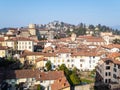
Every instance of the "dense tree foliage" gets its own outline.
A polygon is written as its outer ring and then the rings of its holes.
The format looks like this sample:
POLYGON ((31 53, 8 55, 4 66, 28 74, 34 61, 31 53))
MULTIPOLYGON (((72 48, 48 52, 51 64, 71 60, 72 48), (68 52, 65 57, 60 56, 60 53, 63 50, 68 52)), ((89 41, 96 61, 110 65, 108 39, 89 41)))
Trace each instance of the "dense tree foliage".
POLYGON ((80 80, 76 74, 74 73, 73 72, 70 76, 70 78, 73 84, 80 84, 80 80))
POLYGON ((47 70, 48 71, 49 71, 53 68, 52 67, 51 61, 47 61, 47 64, 46 62, 45 66, 47 70))
POLYGON ((20 61, 11 57, 7 57, 9 58, 0 58, 0 67, 2 67, 10 69, 20 69, 21 68, 20 64, 21 65, 20 61))
POLYGON ((73 28, 73 32, 72 30, 71 32, 69 28, 66 32, 66 33, 69 37, 70 36, 72 32, 77 34, 77 36, 82 35, 86 35, 86 30, 88 30, 88 29, 94 32, 96 27, 99 29, 99 32, 111 32, 116 35, 120 35, 120 31, 116 29, 113 29, 107 26, 99 24, 97 25, 93 25, 91 24, 86 27, 86 24, 81 23, 76 26, 78 28, 73 28))
POLYGON ((80 79, 77 74, 77 69, 69 70, 66 66, 65 64, 61 64, 63 65, 59 66, 59 70, 63 70, 65 73, 67 79, 70 83, 71 85, 80 84, 81 80, 80 82, 80 79))

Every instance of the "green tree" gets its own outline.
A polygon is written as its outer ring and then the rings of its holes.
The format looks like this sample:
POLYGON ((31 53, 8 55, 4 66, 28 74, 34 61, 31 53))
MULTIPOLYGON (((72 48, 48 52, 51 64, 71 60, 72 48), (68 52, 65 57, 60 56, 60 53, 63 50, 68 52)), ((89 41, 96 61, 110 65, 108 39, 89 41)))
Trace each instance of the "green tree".
POLYGON ((67 79, 71 85, 80 84, 80 79, 77 74, 77 68, 72 69, 74 70, 69 70, 66 66, 65 64, 61 64, 63 65, 59 66, 59 70, 63 70, 65 73, 67 79))
POLYGON ((61 64, 63 65, 59 66, 59 70, 63 70, 68 77, 71 73, 71 71, 67 68, 65 64, 61 64))
POLYGON ((41 90, 41 88, 39 84, 37 87, 37 90, 41 90))
POLYGON ((78 76, 74 73, 73 72, 70 76, 70 78, 73 84, 75 85, 76 84, 80 84, 80 80, 78 76))
POLYGON ((47 70, 48 71, 52 70, 52 66, 51 61, 47 61, 47 64, 46 62, 45 66, 47 70))

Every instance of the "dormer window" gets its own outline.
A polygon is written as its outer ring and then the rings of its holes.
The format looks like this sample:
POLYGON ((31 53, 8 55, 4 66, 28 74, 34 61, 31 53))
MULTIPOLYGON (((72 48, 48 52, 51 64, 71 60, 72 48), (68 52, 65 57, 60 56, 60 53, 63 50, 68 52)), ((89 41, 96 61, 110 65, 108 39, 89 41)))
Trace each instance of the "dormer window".
POLYGON ((109 61, 106 61, 106 65, 109 65, 109 61))
POLYGON ((64 86, 66 86, 66 83, 64 83, 64 86))
POLYGON ((61 79, 59 79, 59 82, 61 82, 61 79))
POLYGON ((39 75, 39 78, 43 77, 41 76, 43 75, 39 75))

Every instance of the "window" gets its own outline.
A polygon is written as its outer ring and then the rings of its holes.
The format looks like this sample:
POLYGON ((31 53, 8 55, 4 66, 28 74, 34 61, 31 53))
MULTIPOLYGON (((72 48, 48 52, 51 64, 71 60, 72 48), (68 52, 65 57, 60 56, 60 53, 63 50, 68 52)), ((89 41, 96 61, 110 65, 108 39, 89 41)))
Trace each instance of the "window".
POLYGON ((71 62, 75 61, 73 60, 72 58, 71 62))
POLYGON ((43 83, 43 81, 40 81, 40 83, 43 83))
POLYGON ((60 65, 57 66, 60 67, 60 65))
POLYGON ((116 74, 113 74, 113 78, 117 79, 116 78, 116 74))
POLYGON ((89 67, 91 68, 91 64, 89 67))
POLYGON ((111 82, 111 79, 108 79, 109 83, 111 82))
POLYGON ((25 46, 25 49, 27 49, 27 46, 25 46))
POLYGON ((32 81, 35 81, 35 78, 32 78, 32 81))
POLYGON ((73 63, 72 66, 73 67, 74 67, 73 63))
POLYGON ((29 46, 29 49, 31 49, 31 46, 29 46))
POLYGON ((117 72, 117 69, 115 68, 113 68, 114 72, 117 72))
POLYGON ((41 76, 43 75, 39 75, 39 78, 43 77, 41 76))
POLYGON ((82 67, 82 64, 80 64, 80 67, 82 67))
POLYGON ((95 56, 92 57, 95 58, 95 56))
POLYGON ((53 67, 54 68, 56 68, 55 64, 53 67))
POLYGON ((110 70, 110 66, 106 66, 106 70, 110 70))
POLYGON ((105 76, 107 76, 107 72, 106 71, 105 76))
POLYGON ((111 76, 111 72, 109 72, 109 76, 111 76))
POLYGON ((114 67, 116 67, 116 64, 114 64, 114 67))
POLYGON ((105 79, 105 83, 107 83, 107 79, 105 79))
POLYGON ((29 42, 29 46, 31 43, 32 42, 29 42))
POLYGON ((84 62, 84 59, 80 59, 80 62, 84 62))
POLYGON ((106 61, 106 65, 109 65, 109 61, 106 61))
POLYGON ((70 62, 69 58, 67 61, 68 62, 70 62))
POLYGON ((91 60, 89 60, 89 63, 91 63, 91 60))
POLYGON ((69 54, 66 54, 66 57, 69 57, 69 54))
POLYGON ((120 69, 120 65, 118 65, 118 69, 120 69))

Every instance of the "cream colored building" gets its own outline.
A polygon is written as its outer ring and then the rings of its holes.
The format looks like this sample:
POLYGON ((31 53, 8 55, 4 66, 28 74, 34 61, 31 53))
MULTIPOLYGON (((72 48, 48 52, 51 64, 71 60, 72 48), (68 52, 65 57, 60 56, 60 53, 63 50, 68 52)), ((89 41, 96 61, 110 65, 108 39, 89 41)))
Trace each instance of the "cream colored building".
POLYGON ((32 40, 28 38, 20 37, 16 37, 18 38, 13 38, 5 41, 6 43, 5 47, 6 46, 13 48, 14 50, 18 50, 21 51, 26 50, 33 51, 34 49, 34 44, 33 40, 32 40))
POLYGON ((4 46, 0 46, 0 57, 2 58, 8 56, 8 48, 4 46))

